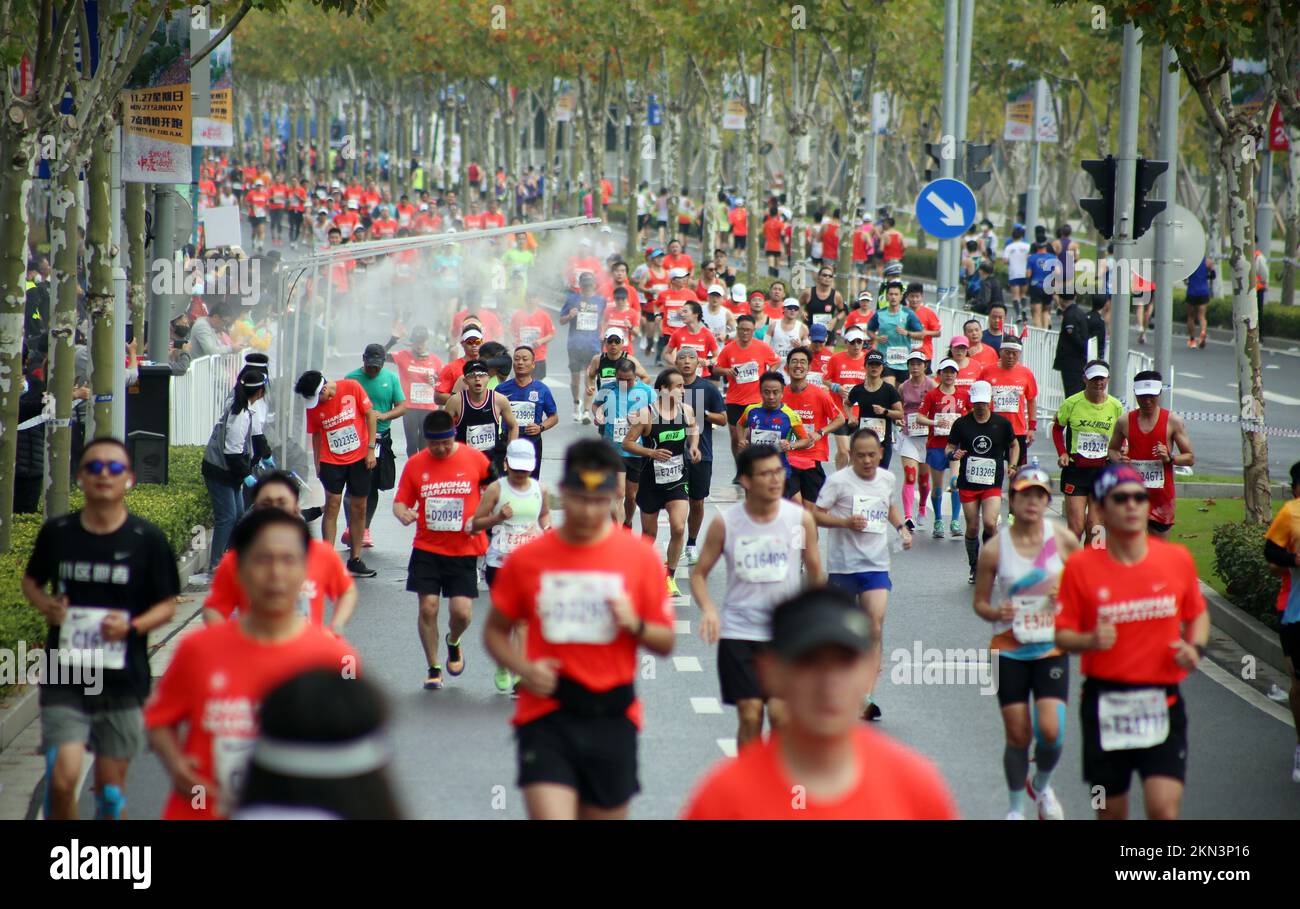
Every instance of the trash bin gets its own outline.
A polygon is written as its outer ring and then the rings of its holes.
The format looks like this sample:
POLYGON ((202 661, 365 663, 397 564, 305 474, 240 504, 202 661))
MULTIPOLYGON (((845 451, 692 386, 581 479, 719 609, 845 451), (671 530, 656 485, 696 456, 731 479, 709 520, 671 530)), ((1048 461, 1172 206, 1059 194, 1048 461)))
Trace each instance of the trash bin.
POLYGON ((140 430, 128 433, 126 441, 137 483, 166 484, 168 480, 168 447, 166 435, 140 430))
POLYGON ((170 428, 170 386, 172 375, 170 365, 163 364, 138 366, 138 381, 128 387, 126 416, 127 444, 133 461, 137 482, 166 484, 168 480, 170 428))

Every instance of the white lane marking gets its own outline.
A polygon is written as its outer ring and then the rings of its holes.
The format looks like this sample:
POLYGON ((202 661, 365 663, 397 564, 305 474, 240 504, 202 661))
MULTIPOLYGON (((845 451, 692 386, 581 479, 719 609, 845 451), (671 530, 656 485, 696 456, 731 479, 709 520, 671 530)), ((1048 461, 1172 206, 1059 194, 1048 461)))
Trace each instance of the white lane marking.
POLYGON ((676 634, 681 634, 688 635, 691 633, 689 620, 674 620, 674 630, 676 634))
POLYGON ((1200 379, 1205 378, 1202 375, 1195 373, 1182 370, 1178 370, 1176 374, 1179 379, 1187 378, 1200 379))
POLYGON ((692 708, 696 714, 722 714, 723 710, 721 705, 717 698, 709 697, 692 697, 690 700, 692 708))
POLYGON ((1295 728, 1294 718, 1289 711, 1266 697, 1226 670, 1209 660, 1202 660, 1198 667, 1200 671, 1248 703, 1290 727, 1295 728))
POLYGON ((1290 406, 1300 406, 1300 398, 1292 397, 1265 390, 1262 395, 1267 401, 1278 404, 1290 406))
POLYGON ((680 672, 699 672, 703 671, 699 659, 693 656, 677 656, 672 658, 676 670, 680 672))
POLYGON ((1230 404, 1234 403, 1233 399, 1227 398, 1193 389, 1189 389, 1181 387, 1175 387, 1174 392, 1175 396, 1185 397, 1209 403, 1219 403, 1230 404))
POLYGON ((738 751, 737 744, 737 740, 733 738, 720 738, 716 740, 718 746, 725 756, 729 758, 736 758, 738 751))

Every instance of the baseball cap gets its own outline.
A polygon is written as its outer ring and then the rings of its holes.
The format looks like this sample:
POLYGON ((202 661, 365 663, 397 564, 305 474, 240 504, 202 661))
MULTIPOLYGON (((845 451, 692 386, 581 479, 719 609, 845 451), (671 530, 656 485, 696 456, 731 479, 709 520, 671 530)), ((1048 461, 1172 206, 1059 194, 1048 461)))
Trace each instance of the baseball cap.
POLYGON ((880 351, 873 349, 866 354, 865 361, 868 365, 883 365, 885 362, 885 357, 880 351))
POLYGON ((783 302, 783 308, 800 308, 800 303, 798 299, 793 297, 786 297, 783 302))
POLYGON ((668 273, 670 278, 686 278, 689 273, 687 269, 679 267, 671 268, 668 273))
POLYGON ((536 467, 536 450, 530 441, 520 438, 511 441, 507 447, 505 459, 507 467, 514 470, 531 471, 536 467))
POLYGON ((955 371, 959 371, 959 366, 955 361, 949 358, 941 360, 937 367, 937 371, 941 371, 945 369, 952 369, 955 371))
POLYGON ((664 256, 664 250, 660 248, 652 248, 648 253, 648 258, 656 258, 664 256))
POLYGON ((906 361, 919 360, 923 362, 928 361, 928 358, 922 349, 914 349, 909 352, 906 361))
POLYGON ((846 331, 844 336, 846 341, 865 340, 865 335, 861 330, 855 326, 846 331))
POLYGON ((580 284, 589 282, 593 284, 595 283, 595 275, 590 271, 583 270, 579 272, 577 276, 580 284))
POLYGON ((1096 378, 1109 376, 1109 369, 1105 364, 1099 363, 1095 363, 1087 368, 1084 373, 1085 380, 1090 380, 1096 378))
POLYGON ((1162 389, 1162 384, 1160 380, 1146 379, 1148 380, 1137 381, 1133 383, 1133 392, 1135 396, 1160 396, 1162 389))
POLYGON ((707 290, 707 295, 715 295, 724 296, 726 292, 725 286, 716 283, 709 286, 707 290))
POLYGON ((483 336, 481 331, 476 326, 468 325, 462 330, 461 340, 482 340, 483 336))
POLYGON ((617 338, 620 342, 625 340, 625 336, 621 328, 611 326, 605 333, 605 339, 607 340, 611 338, 617 338))
POLYGON ((1010 483, 1011 489, 1018 492, 1033 487, 1041 488, 1050 496, 1052 492, 1050 476, 1039 467, 1028 467, 1018 471, 1010 483))
POLYGON ((950 348, 955 347, 965 347, 969 348, 970 344, 969 340, 963 335, 956 335, 951 338, 948 345, 950 348))
POLYGON ((1134 468, 1127 464, 1111 464, 1102 469, 1093 484, 1093 497, 1099 500, 1103 499, 1117 486, 1123 484, 1131 484, 1144 485, 1142 475, 1134 468))
POLYGON ((464 366, 463 373, 466 377, 473 373, 481 373, 486 374, 490 371, 487 363, 484 359, 475 358, 467 361, 464 366))
POLYGON ((804 592, 778 605, 772 615, 771 647, 778 658, 785 662, 795 661, 828 644, 839 645, 859 653, 865 653, 871 646, 870 621, 865 612, 856 602, 856 597, 838 588, 824 587, 804 592))
POLYGON ((365 347, 362 357, 364 365, 371 366, 382 366, 386 358, 386 351, 384 347, 377 343, 371 343, 365 347))
POLYGON ((809 328, 809 340, 815 342, 825 342, 828 338, 828 331, 825 325, 819 324, 815 324, 809 328))
POLYGON ((992 387, 989 382, 980 380, 973 383, 970 387, 968 392, 969 400, 973 403, 991 403, 992 397, 992 387))
POLYGON ((861 301, 874 302, 874 296, 868 291, 864 290, 857 295, 857 301, 861 301))
POLYGON ((731 297, 734 302, 745 302, 747 298, 747 290, 745 285, 737 282, 731 287, 731 297))

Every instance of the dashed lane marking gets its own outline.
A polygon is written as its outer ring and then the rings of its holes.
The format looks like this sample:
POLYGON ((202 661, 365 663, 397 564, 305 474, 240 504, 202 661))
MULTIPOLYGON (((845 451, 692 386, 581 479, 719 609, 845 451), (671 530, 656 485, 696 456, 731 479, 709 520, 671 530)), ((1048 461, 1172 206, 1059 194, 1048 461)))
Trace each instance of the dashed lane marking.
POLYGON ((676 670, 680 672, 699 672, 703 671, 699 659, 693 656, 676 656, 672 658, 676 670))
POLYGON ((717 698, 709 697, 692 697, 690 700, 692 708, 696 714, 723 714, 723 709, 717 698))
POLYGON ((689 635, 691 632, 690 620, 674 620, 674 630, 676 634, 689 635))
POLYGON ((736 739, 732 738, 720 738, 716 740, 718 746, 725 756, 729 758, 735 758, 738 752, 736 739))

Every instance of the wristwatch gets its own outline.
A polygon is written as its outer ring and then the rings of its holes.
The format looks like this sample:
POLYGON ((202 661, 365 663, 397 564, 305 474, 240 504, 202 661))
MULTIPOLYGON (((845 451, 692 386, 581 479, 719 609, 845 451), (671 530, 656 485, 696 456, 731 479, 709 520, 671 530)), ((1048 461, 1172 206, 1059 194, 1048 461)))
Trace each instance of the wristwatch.
POLYGON ((1205 645, 1197 644, 1193 644, 1194 649, 1196 650, 1198 655, 1198 659, 1204 657, 1206 650, 1205 645))

